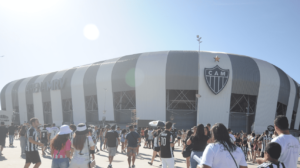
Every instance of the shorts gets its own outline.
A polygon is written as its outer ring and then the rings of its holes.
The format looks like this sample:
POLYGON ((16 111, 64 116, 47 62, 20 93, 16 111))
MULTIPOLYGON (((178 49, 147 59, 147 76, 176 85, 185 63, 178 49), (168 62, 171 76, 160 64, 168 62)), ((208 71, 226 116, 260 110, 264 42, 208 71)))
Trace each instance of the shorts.
POLYGON ((0 146, 5 147, 5 145, 6 139, 0 139, 0 146))
POLYGON ((90 154, 95 154, 95 150, 89 150, 90 154))
POLYGON ((157 152, 161 151, 160 150, 160 147, 154 147, 153 150, 157 152))
POLYGON ((48 145, 48 140, 41 140, 41 143, 43 143, 45 147, 48 145))
POLYGON ((136 151, 137 147, 127 147, 127 156, 135 156, 136 155, 136 151))
POLYGON ((41 161, 38 151, 28 151, 24 152, 26 153, 26 163, 31 163, 35 164, 41 162, 41 161))
POLYGON ((115 156, 116 154, 116 149, 117 151, 116 147, 107 147, 109 156, 115 156))
POLYGON ((182 139, 180 138, 182 137, 177 137, 178 140, 182 139))

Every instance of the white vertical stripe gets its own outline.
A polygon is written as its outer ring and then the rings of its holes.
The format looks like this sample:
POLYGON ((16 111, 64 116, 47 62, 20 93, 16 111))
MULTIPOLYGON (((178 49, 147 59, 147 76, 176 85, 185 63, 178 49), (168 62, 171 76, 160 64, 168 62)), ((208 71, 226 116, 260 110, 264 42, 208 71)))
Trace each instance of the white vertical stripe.
MULTIPOLYGON (((52 115, 53 123, 55 123, 57 125, 61 125, 63 122, 62 102, 61 95, 61 90, 51 90, 50 93, 51 101, 52 115)), ((65 71, 60 71, 55 74, 52 79, 53 80, 62 78, 65 73, 68 70, 63 70, 65 71)))
POLYGON ((296 118, 295 122, 294 129, 299 129, 300 119, 300 98, 299 100, 297 112, 296 118))
MULTIPOLYGON (((43 125, 44 124, 50 124, 48 123, 44 123, 43 106, 42 95, 41 91, 37 92, 33 92, 33 99, 34 109, 34 113, 35 119, 36 117, 39 121, 39 123, 43 125)), ((35 83, 39 83, 39 85, 42 81, 43 83, 43 81, 48 74, 45 74, 40 76, 35 80, 34 84, 35 83)))
POLYGON ((227 128, 229 124, 230 104, 231 97, 232 83, 233 75, 231 62, 229 56, 226 54, 221 53, 205 52, 201 52, 199 61, 200 65, 199 83, 198 94, 202 95, 198 100, 198 107, 197 124, 204 124, 211 123, 209 124, 219 123, 223 123, 227 128), (223 90, 219 94, 215 95, 210 89, 207 85, 205 80, 204 73, 204 68, 214 68, 217 64, 223 69, 229 69, 229 78, 227 83, 223 90), (220 58, 220 62, 215 62, 213 58, 217 55, 220 58))
POLYGON ((32 77, 31 78, 27 78, 23 80, 19 86, 18 91, 18 96, 19 108, 19 112, 20 124, 24 124, 22 123, 27 122, 27 112, 26 95, 26 87, 28 83, 32 77))
POLYGON ((140 55, 139 59, 137 61, 135 72, 136 99, 136 110, 138 119, 153 120, 159 120, 166 121, 166 67, 168 55, 168 51, 163 52, 145 53, 140 55))
POLYGON ((11 82, 7 87, 5 91, 6 107, 6 111, 11 113, 12 115, 14 108, 13 110, 12 95, 12 90, 14 86, 17 82, 18 80, 11 82))
POLYGON ((288 118, 289 124, 290 126, 291 122, 292 116, 294 108, 295 99, 296 93, 296 89, 295 84, 291 77, 287 75, 289 79, 290 87, 289 99, 287 108, 286 117, 288 118))
POLYGON ((90 67, 88 66, 84 66, 76 69, 72 77, 71 84, 72 101, 74 118, 74 124, 85 123, 86 121, 85 99, 84 92, 83 81, 86 70, 90 67))
POLYGON ((108 60, 101 64, 98 70, 96 78, 97 94, 98 107, 98 111, 99 121, 102 121, 103 113, 105 107, 106 112, 105 117, 106 115, 106 119, 110 121, 114 120, 114 110, 113 103, 112 84, 112 79, 111 81, 112 71, 115 64, 120 58, 116 58, 114 59, 108 60))
POLYGON ((255 118, 254 129, 256 133, 261 133, 266 130, 268 125, 273 125, 276 112, 278 97, 280 86, 280 78, 278 73, 274 66, 267 62, 258 59, 254 59, 255 63, 256 62, 260 72, 260 84, 259 91, 257 99, 257 104, 255 118))

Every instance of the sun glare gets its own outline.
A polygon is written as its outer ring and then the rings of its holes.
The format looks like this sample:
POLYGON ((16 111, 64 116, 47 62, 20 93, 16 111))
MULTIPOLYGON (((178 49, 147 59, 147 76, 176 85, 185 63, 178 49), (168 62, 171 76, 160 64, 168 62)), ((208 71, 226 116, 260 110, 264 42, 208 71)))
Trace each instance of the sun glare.
POLYGON ((83 32, 85 37, 90 40, 95 40, 97 39, 99 35, 99 31, 96 25, 92 24, 89 24, 85 26, 83 32))

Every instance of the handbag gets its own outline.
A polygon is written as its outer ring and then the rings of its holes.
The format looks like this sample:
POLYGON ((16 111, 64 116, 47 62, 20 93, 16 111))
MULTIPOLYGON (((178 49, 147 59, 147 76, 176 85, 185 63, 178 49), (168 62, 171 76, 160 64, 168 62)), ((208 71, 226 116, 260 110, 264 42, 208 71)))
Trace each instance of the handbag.
POLYGON ((225 146, 227 150, 230 154, 235 163, 236 167, 239 168, 239 167, 236 162, 236 161, 228 148, 227 145, 222 145, 225 146))
MULTIPOLYGON (((95 167, 96 163, 95 164, 95 160, 91 160, 90 153, 89 151, 89 158, 88 167, 91 168, 95 167)), ((87 137, 88 150, 90 151, 89 141, 87 137)))

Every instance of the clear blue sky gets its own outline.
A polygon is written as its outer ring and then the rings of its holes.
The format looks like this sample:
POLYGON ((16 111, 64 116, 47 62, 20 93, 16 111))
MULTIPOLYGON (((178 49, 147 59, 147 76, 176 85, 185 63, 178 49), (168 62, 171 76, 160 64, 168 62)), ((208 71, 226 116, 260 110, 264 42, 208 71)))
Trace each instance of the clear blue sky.
POLYGON ((51 72, 130 54, 153 51, 172 50, 199 50, 195 35, 199 34, 203 39, 200 50, 209 51, 219 51, 246 55, 267 61, 281 68, 299 83, 300 79, 300 58, 299 54, 300 42, 300 0, 294 0, 79 0, 53 0, 49 1, 31 0, 0 0, 0 56, 5 55, 0 61, 1 76, 0 81, 0 89, 8 82, 18 79, 51 72), (99 37, 95 40, 90 40, 84 36, 84 27, 89 24, 94 24, 99 29, 99 37))

